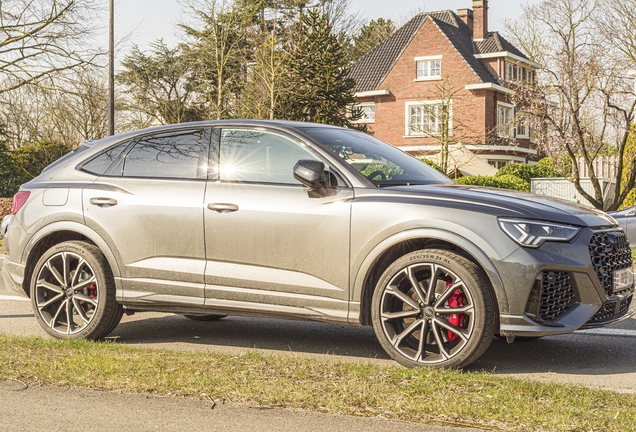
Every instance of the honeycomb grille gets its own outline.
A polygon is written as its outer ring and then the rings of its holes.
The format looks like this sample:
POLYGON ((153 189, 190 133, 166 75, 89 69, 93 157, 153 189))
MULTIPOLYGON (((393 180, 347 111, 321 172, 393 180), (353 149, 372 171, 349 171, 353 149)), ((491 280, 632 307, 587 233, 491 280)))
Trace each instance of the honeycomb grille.
POLYGON ((603 289, 608 296, 613 295, 613 272, 620 269, 629 268, 633 265, 629 243, 625 235, 622 231, 611 231, 609 232, 602 232, 594 234, 589 245, 589 249, 591 260, 600 283, 603 289))
POLYGON ((629 310, 632 300, 633 295, 621 301, 619 312, 619 315, 621 315, 629 310))
POLYGON ((632 300, 633 296, 620 300, 615 300, 604 304, 588 322, 591 323, 600 323, 618 318, 625 314, 629 310, 632 300), (617 312, 617 303, 621 302, 617 312))
POLYGON ((547 321, 553 321, 557 319, 575 305, 575 296, 571 281, 571 277, 568 273, 562 272, 544 272, 542 280, 542 284, 540 308, 540 318, 547 321))

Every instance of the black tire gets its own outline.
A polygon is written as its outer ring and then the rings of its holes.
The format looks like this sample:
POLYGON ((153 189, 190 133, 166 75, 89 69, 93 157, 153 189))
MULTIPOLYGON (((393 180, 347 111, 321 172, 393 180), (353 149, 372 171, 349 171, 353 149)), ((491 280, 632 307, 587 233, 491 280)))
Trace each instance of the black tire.
POLYGON ((217 315, 211 314, 209 315, 182 315, 185 317, 191 320, 196 321, 206 322, 211 321, 218 321, 228 316, 224 315, 217 315))
POLYGON ((444 368, 461 368, 475 362, 486 350, 494 338, 497 308, 494 293, 482 270, 467 259, 448 251, 431 249, 412 252, 398 259, 386 269, 376 286, 372 301, 372 321, 374 330, 380 343, 389 356, 404 366, 411 367, 426 366, 444 368))
POLYGON ((123 308, 116 300, 116 291, 114 277, 105 257, 96 246, 80 241, 69 241, 56 245, 45 252, 36 265, 31 278, 30 291, 32 305, 37 321, 48 334, 61 339, 100 339, 112 332, 119 323, 123 314, 123 308))

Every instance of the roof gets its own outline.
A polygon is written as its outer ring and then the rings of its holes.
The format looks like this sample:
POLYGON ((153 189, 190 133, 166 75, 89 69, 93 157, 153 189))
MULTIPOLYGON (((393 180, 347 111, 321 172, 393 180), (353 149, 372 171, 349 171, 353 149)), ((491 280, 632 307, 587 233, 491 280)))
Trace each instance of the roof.
POLYGON ((497 32, 489 32, 483 40, 479 40, 474 42, 476 54, 483 54, 503 52, 508 52, 528 60, 528 57, 497 32))
POLYGON ((501 84, 500 80, 486 65, 476 58, 475 54, 506 51, 525 58, 527 57, 496 32, 489 33, 483 41, 473 42, 473 33, 469 26, 451 10, 419 14, 355 63, 351 69, 350 76, 356 81, 355 92, 361 92, 378 90, 381 84, 388 75, 427 19, 431 19, 441 32, 455 48, 475 74, 478 82, 485 83, 501 84))

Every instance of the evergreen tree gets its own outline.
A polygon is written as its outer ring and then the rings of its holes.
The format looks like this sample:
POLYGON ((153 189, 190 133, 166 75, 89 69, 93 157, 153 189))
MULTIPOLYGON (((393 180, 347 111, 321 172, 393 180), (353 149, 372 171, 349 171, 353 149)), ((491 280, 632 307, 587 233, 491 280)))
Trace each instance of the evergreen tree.
POLYGON ((355 115, 351 116, 349 108, 355 101, 353 90, 355 83, 349 74, 347 54, 333 33, 333 28, 329 23, 327 15, 316 9, 312 9, 302 13, 287 46, 287 55, 288 87, 291 91, 285 103, 280 105, 283 111, 279 117, 285 117, 292 120, 306 121, 351 127, 351 122, 361 115, 354 109, 355 115))
POLYGON ((188 82, 190 72, 179 47, 172 49, 165 45, 162 39, 151 44, 152 52, 148 55, 142 52, 135 46, 122 63, 123 69, 117 76, 117 81, 126 88, 127 92, 133 99, 131 109, 141 111, 162 124, 168 124, 199 120, 200 116, 193 107, 192 102, 193 93, 188 82))
POLYGON ((355 36, 351 50, 351 60, 355 62, 375 47, 394 33, 396 29, 392 20, 384 20, 382 17, 376 20, 372 20, 360 30, 360 33, 355 36))

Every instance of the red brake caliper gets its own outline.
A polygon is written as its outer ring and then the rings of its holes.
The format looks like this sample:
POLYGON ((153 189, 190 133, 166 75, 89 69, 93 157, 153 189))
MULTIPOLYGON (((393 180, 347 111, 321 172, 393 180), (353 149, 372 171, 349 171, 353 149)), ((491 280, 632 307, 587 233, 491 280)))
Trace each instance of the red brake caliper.
POLYGON ((90 284, 87 289, 88 292, 88 296, 92 299, 96 298, 96 294, 97 288, 94 284, 90 284))
MULTIPOLYGON (((459 308, 464 306, 461 292, 457 288, 447 300, 448 306, 450 308, 459 308)), ((467 328, 466 315, 462 314, 451 314, 449 319, 449 323, 462 329, 467 328)), ((459 336, 449 330, 448 333, 448 338, 451 343, 459 339, 459 336)), ((446 281, 446 289, 449 289, 451 285, 451 281, 446 281)))

